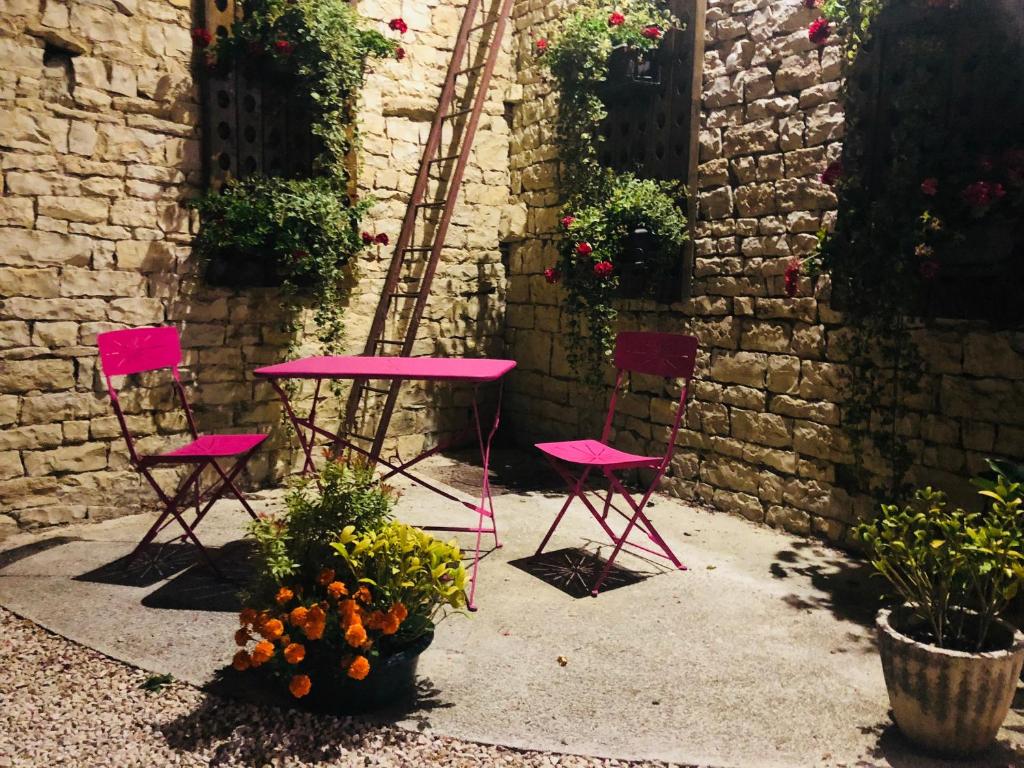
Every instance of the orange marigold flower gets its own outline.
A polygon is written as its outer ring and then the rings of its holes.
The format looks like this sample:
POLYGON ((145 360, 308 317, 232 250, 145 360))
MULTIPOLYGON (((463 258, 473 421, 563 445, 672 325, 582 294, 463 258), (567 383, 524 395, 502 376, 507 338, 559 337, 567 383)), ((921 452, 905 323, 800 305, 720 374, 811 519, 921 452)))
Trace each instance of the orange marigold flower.
POLYGON ((245 646, 251 638, 250 634, 244 626, 236 631, 234 638, 237 646, 245 646))
POLYGON ((252 661, 249 654, 244 650, 239 650, 234 656, 232 662, 232 667, 238 671, 244 671, 250 668, 252 661))
POLYGON ((294 626, 300 627, 306 623, 309 612, 307 608, 303 606, 300 606, 293 609, 289 614, 289 622, 294 626))
POLYGON ((391 613, 397 617, 400 622, 404 621, 408 616, 408 611, 406 607, 401 603, 395 603, 391 609, 391 613))
POLYGON ((368 628, 375 630, 379 630, 383 628, 387 617, 382 611, 373 611, 365 618, 365 623, 368 628))
POLYGON ((368 588, 364 584, 357 589, 354 597, 365 604, 369 604, 372 600, 372 596, 368 588))
POLYGON ((308 622, 303 628, 306 636, 309 640, 319 640, 322 638, 326 628, 326 623, 321 623, 308 622))
POLYGON ((280 638, 280 642, 283 647, 290 645, 292 641, 290 635, 285 634, 280 638))
POLYGON ((282 636, 284 630, 283 623, 278 619, 268 619, 260 628, 260 634, 266 639, 271 640, 276 639, 282 636))
POLYGON ((250 626, 254 624, 257 618, 257 613, 255 609, 249 607, 242 610, 239 615, 239 623, 243 626, 249 625, 250 626))
POLYGON ((339 610, 342 626, 345 627, 355 623, 362 623, 361 616, 361 612, 359 607, 354 600, 350 599, 339 602, 339 610))
POLYGON ((349 593, 344 583, 337 581, 333 581, 327 585, 327 589, 329 596, 334 599, 338 600, 349 593))
POLYGON ((326 586, 335 580, 335 571, 329 568, 325 568, 319 573, 317 581, 321 586, 326 586))
POLYGON ((264 640, 256 644, 251 655, 252 666, 258 666, 268 661, 273 657, 275 650, 273 644, 268 641, 264 640))
POLYGON ((292 677, 289 683, 289 690, 295 698, 300 698, 308 694, 311 688, 311 683, 310 679, 307 675, 301 674, 292 677))
POLYGON ((284 657, 287 662, 291 664, 299 664, 305 657, 305 650, 304 646, 298 643, 290 643, 284 650, 284 657))
POLYGON ((323 623, 326 619, 326 613, 323 607, 318 604, 309 608, 307 616, 307 621, 317 623, 323 623))
POLYGON ((401 621, 394 615, 390 613, 386 615, 386 617, 382 630, 384 635, 392 635, 398 631, 401 621))
POLYGON ((354 647, 359 647, 367 642, 367 634, 361 623, 353 623, 347 628, 345 635, 345 639, 348 644, 354 647))
POLYGON ((278 591, 275 598, 276 602, 280 605, 284 605, 289 602, 294 598, 294 594, 291 589, 282 586, 278 591))
POLYGON ((363 656, 358 656, 349 664, 347 672, 348 676, 356 680, 363 680, 368 674, 370 670, 370 665, 368 660, 363 656))

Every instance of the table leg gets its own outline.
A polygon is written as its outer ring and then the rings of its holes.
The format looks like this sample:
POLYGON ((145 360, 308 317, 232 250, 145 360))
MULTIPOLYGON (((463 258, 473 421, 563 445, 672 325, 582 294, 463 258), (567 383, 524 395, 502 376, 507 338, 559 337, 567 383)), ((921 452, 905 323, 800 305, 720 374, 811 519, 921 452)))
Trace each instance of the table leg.
POLYGON ((476 611, 475 597, 482 535, 485 531, 484 523, 486 515, 490 517, 491 525, 490 533, 494 535, 495 549, 500 548, 489 478, 489 464, 493 439, 499 426, 502 390, 502 382, 500 382, 494 421, 485 441, 482 428, 479 409, 479 385, 474 387, 473 412, 483 468, 481 498, 478 508, 478 518, 474 557, 470 582, 470 589, 467 606, 470 611, 476 611))
POLYGON ((310 425, 298 417, 294 410, 286 393, 276 379, 269 379, 271 386, 277 393, 282 402, 283 407, 295 430, 305 457, 303 464, 303 473, 306 473, 308 467, 312 472, 313 463, 312 454, 314 446, 315 431, 311 430, 308 441, 303 429, 310 425))

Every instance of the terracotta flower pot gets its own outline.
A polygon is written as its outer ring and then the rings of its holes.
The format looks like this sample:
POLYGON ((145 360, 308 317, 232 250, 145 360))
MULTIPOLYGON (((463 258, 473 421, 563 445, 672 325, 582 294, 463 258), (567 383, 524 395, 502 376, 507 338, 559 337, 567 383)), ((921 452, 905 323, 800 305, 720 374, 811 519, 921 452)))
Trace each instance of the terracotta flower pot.
POLYGON ((912 609, 904 606, 891 611, 882 609, 877 616, 876 625, 880 656, 894 719, 902 732, 915 744, 938 753, 961 756, 981 751, 992 743, 1009 710, 1024 658, 1024 634, 998 619, 992 629, 1002 649, 977 654, 940 648, 916 641, 901 633, 896 627, 908 628, 912 609))

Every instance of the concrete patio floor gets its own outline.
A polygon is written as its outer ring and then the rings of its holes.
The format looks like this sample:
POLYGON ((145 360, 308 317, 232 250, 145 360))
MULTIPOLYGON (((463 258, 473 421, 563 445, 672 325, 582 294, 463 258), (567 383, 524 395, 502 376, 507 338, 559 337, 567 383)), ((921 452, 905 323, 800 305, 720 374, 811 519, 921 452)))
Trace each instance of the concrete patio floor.
MULTIPOLYGON (((890 723, 885 688, 871 632, 876 592, 864 565, 817 544, 722 514, 704 511, 658 497, 650 515, 690 569, 679 573, 629 555, 620 564, 645 578, 604 592, 598 599, 573 597, 552 584, 572 572, 549 563, 541 579, 512 563, 531 555, 561 503, 561 492, 532 484, 495 497, 503 548, 490 552, 481 563, 477 614, 454 616, 439 626, 434 644, 420 659, 421 689, 430 692, 399 720, 402 726, 468 740, 558 752, 724 766, 889 765, 936 766, 945 764, 913 753, 890 723)), ((0 545, 0 605, 50 630, 125 662, 199 685, 207 684, 231 659, 236 616, 227 610, 231 594, 195 567, 167 574, 151 571, 144 586, 116 584, 120 570, 106 567, 129 552, 152 518, 146 514, 16 536, 0 545)), ((404 481, 398 517, 413 523, 450 522, 459 509, 404 481)), ((1024 715, 1013 711, 995 748, 966 766, 1024 765, 1024 715)), ((600 530, 580 506, 571 510, 548 549, 585 547, 597 553, 600 530)), ((240 539, 244 517, 237 505, 223 502, 199 530, 206 544, 223 544, 240 539)), ((457 487, 479 471, 437 456, 424 471, 457 487)), ((256 509, 268 511, 281 507, 280 491, 257 494, 256 509)))

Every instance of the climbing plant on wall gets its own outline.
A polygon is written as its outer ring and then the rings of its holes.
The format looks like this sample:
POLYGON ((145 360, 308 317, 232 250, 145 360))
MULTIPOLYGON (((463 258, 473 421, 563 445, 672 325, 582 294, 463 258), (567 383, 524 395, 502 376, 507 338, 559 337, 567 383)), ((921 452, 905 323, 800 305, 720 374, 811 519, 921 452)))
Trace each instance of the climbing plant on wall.
MULTIPOLYGON (((834 301, 853 326, 847 349, 852 374, 844 417, 856 457, 863 457, 866 439, 886 461, 889 485, 900 486, 912 459, 900 427, 905 405, 917 389, 923 370, 912 330, 932 317, 965 317, 1016 323, 1023 319, 1018 297, 1024 281, 1021 259, 1021 214, 1024 209, 1024 105, 1021 42, 998 3, 970 3, 953 0, 907 0, 898 3, 879 0, 807 0, 823 14, 807 29, 811 41, 822 45, 834 34, 844 35, 848 54, 845 93, 847 131, 841 158, 823 171, 822 181, 835 187, 840 205, 833 231, 821 233, 819 255, 806 266, 830 274, 834 301)), ((861 470, 853 480, 864 491, 867 473, 861 470)))
MULTIPOLYGON (((365 246, 386 242, 386 236, 361 232, 361 221, 373 200, 356 198, 350 177, 358 142, 354 110, 370 60, 388 57, 404 58, 404 50, 383 32, 371 28, 348 0, 246 0, 241 19, 217 37, 201 26, 192 31, 194 42, 202 51, 202 64, 213 77, 235 69, 243 70, 247 81, 276 84, 277 90, 262 88, 262 99, 294 98, 293 88, 302 94, 302 105, 311 113, 310 128, 321 149, 304 178, 276 178, 257 173, 241 178, 229 178, 221 188, 208 191, 193 203, 203 222, 193 248, 200 259, 225 259, 229 272, 244 273, 251 262, 270 266, 260 277, 279 283, 291 308, 292 330, 297 330, 304 297, 313 299, 318 338, 328 351, 337 351, 343 330, 340 293, 343 269, 365 246)), ((391 31, 402 34, 407 25, 399 18, 390 22, 391 31)), ((263 103, 264 110, 276 105, 263 103)))
POLYGON ((679 22, 662 6, 650 0, 586 0, 561 19, 553 39, 541 38, 535 42, 536 51, 555 79, 559 98, 555 130, 562 170, 561 187, 565 199, 560 262, 544 271, 547 282, 564 284, 569 321, 568 361, 592 384, 601 380, 602 364, 613 346, 616 296, 621 272, 619 261, 626 255, 636 231, 643 231, 656 244, 647 255, 645 267, 653 284, 665 275, 687 237, 686 218, 681 203, 685 194, 680 184, 640 178, 605 167, 600 161, 601 126, 607 115, 602 93, 608 84, 609 63, 614 51, 642 67, 645 59, 654 56, 664 35, 679 22))

